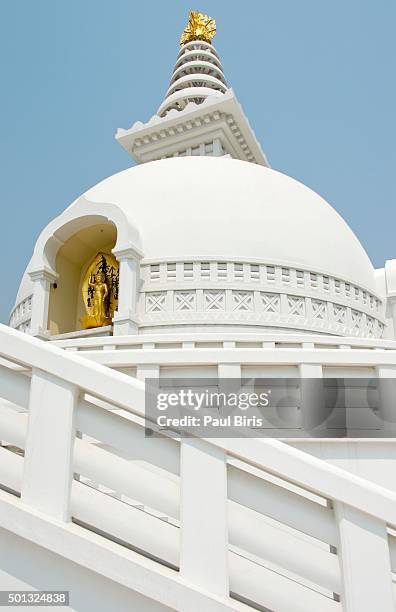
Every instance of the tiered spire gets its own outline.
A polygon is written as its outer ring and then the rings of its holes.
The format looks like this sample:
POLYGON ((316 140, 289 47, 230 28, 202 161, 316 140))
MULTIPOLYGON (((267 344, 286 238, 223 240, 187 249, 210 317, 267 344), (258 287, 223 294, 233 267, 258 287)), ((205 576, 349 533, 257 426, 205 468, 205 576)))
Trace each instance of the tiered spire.
POLYGON ((214 96, 225 93, 228 89, 220 59, 215 49, 210 43, 216 32, 216 23, 213 18, 198 12, 190 11, 189 21, 180 38, 181 49, 177 58, 169 88, 164 101, 158 109, 158 115, 164 117, 170 109, 183 110, 190 101, 200 105, 208 96, 214 96))
POLYGON ((123 148, 137 161, 141 163, 170 157, 202 155, 220 156, 225 155, 238 159, 267 166, 267 160, 232 90, 227 84, 219 57, 211 43, 216 31, 216 24, 213 18, 198 12, 191 11, 189 17, 189 21, 181 36, 180 43, 181 47, 165 97, 156 114, 145 124, 137 122, 129 129, 118 129, 116 138, 123 148))
POLYGON ((179 52, 169 87, 164 100, 157 112, 159 116, 163 117, 172 109, 183 110, 190 101, 200 105, 208 96, 218 96, 227 92, 228 86, 225 79, 220 59, 214 47, 209 43, 202 41, 192 41, 184 44, 179 52))

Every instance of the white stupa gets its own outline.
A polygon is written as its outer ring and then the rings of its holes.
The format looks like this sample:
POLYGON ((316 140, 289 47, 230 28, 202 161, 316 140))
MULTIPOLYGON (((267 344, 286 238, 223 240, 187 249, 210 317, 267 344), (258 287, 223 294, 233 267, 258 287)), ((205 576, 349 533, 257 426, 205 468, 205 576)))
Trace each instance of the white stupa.
POLYGON ((79 332, 83 306, 80 287, 88 260, 99 250, 112 250, 121 263, 120 300, 112 325, 98 331, 109 335, 203 331, 277 332, 292 331, 370 338, 393 338, 394 263, 388 262, 384 269, 375 271, 360 242, 336 211, 310 189, 271 168, 232 90, 228 87, 218 55, 211 43, 195 39, 181 46, 166 96, 155 115, 146 123, 137 122, 129 129, 119 129, 115 138, 140 165, 109 177, 82 195, 43 230, 23 279, 10 320, 11 326, 46 338, 79 332))
POLYGON ((193 11, 184 34, 168 90, 152 119, 117 131, 116 140, 138 164, 100 182, 78 198, 43 229, 23 277, 7 327, 0 326, 0 508, 0 574, 0 589, 70 589, 70 608, 81 611, 198 612, 395 612, 396 592, 396 445, 394 441, 396 358, 396 259, 375 270, 361 243, 336 210, 305 185, 271 168, 225 75, 218 55, 211 42, 216 28, 212 18, 193 11), (253 438, 178 439, 166 433, 161 440, 144 436, 145 380, 154 377, 163 388, 178 378, 211 379, 215 388, 225 379, 293 379, 286 409, 274 412, 253 438), (327 410, 329 397, 336 407, 324 433, 307 435, 310 426, 327 410), (346 425, 343 402, 352 397, 353 410, 346 425), (346 380, 339 397, 332 380, 346 380), (269 429, 275 439, 263 440, 269 429), (367 420, 354 420, 363 411, 367 420))

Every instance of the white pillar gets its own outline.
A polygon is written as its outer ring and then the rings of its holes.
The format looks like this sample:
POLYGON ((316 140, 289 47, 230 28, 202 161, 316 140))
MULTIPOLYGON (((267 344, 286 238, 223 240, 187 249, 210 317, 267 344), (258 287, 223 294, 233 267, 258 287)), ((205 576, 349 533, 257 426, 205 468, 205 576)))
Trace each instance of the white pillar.
POLYGON ((388 298, 388 304, 389 304, 392 315, 394 338, 396 338, 396 298, 393 296, 389 297, 388 298))
POLYGON ((384 422, 384 429, 389 435, 389 437, 396 437, 396 366, 392 365, 381 365, 376 367, 376 371, 378 378, 379 410, 380 417, 384 422))
POLYGON ((33 282, 33 293, 30 332, 31 335, 45 339, 49 336, 48 327, 49 299, 51 283, 56 282, 58 275, 52 271, 43 268, 43 269, 33 271, 29 273, 29 275, 33 282))
POLYGON ((213 143, 213 156, 223 156, 224 154, 224 152, 221 141, 219 138, 214 138, 213 143))
POLYGON ((73 451, 75 436, 75 409, 78 392, 76 387, 61 379, 33 368, 29 404, 29 420, 25 451, 24 468, 21 497, 23 502, 46 514, 63 521, 68 521, 70 517, 70 495, 73 476, 73 451))
POLYGON ((220 596, 229 596, 228 573, 228 533, 227 510, 227 478, 225 453, 204 441, 196 438, 188 438, 181 441, 181 492, 180 507, 181 529, 180 560, 180 572, 183 579, 220 596))
MULTIPOLYGON (((238 363, 218 363, 218 391, 221 393, 239 393, 241 386, 241 365, 238 363), (229 379, 233 379, 233 383, 229 383, 229 379)), ((230 409, 225 406, 218 408, 218 415, 221 417, 226 416, 230 413, 230 409)), ((223 343, 224 348, 228 348, 225 344, 223 343)))
POLYGON ((387 296, 386 303, 386 310, 390 309, 392 314, 394 338, 396 338, 396 259, 391 260, 387 260, 384 267, 385 275, 385 283, 387 296))
POLYGON ((394 606, 388 538, 385 523, 378 519, 340 502, 335 502, 334 507, 339 533, 339 555, 343 588, 341 595, 342 608, 343 612, 372 612, 376 610, 383 612, 394 612, 394 606))
MULTIPOLYGON (((299 365, 301 404, 300 411, 301 409, 302 426, 304 430, 309 431, 317 427, 325 430, 326 426, 325 420, 328 415, 326 409, 323 382, 323 375, 322 366, 318 364, 303 363, 299 365)), ((303 343, 303 348, 309 349, 314 348, 303 343)))
POLYGON ((146 378, 152 378, 159 379, 160 369, 159 365, 151 364, 143 364, 141 365, 137 365, 136 372, 136 378, 141 381, 145 382, 146 378))
MULTIPOLYGON (((219 384, 224 379, 241 379, 241 365, 238 363, 218 363, 218 372, 219 384)), ((226 348, 228 347, 223 347, 226 348)))
POLYGON ((119 275, 119 285, 118 310, 114 314, 113 323, 114 321, 114 335, 123 335, 136 334, 138 329, 137 314, 137 307, 139 287, 139 273, 141 256, 133 248, 118 250, 120 251, 112 250, 115 256, 119 262, 120 266, 119 275))

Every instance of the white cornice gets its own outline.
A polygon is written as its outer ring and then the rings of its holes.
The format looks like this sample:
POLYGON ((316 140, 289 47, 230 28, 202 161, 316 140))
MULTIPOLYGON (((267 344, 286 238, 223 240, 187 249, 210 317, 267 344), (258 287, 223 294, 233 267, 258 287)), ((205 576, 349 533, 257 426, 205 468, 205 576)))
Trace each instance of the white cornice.
POLYGON ((59 277, 58 273, 46 266, 41 267, 43 268, 39 268, 29 271, 28 274, 32 281, 41 280, 45 280, 51 283, 56 282, 59 277))
POLYGON ((143 257, 143 253, 139 250, 135 248, 131 247, 126 248, 118 249, 113 249, 112 252, 118 261, 129 259, 135 260, 136 261, 140 261, 143 257))
POLYGON ((212 98, 208 98, 201 104, 189 103, 183 111, 170 110, 166 116, 162 118, 156 115, 145 124, 137 122, 129 129, 118 129, 116 139, 132 158, 138 162, 142 163, 177 153, 179 151, 199 144, 210 138, 220 138, 226 154, 230 154, 233 158, 251 162, 265 166, 269 166, 267 159, 232 89, 225 94, 212 98))

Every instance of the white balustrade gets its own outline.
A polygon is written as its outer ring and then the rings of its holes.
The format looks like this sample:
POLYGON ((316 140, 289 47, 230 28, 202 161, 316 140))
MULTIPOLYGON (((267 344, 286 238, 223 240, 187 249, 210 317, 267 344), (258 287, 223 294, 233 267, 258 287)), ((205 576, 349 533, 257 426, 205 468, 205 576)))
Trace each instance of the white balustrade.
MULTIPOLYGON (((235 599, 278 610, 338 612, 341 608, 331 594, 340 594, 343 612, 370 612, 381 604, 381 612, 393 612, 390 550, 393 569, 396 557, 394 539, 387 530, 396 528, 396 494, 276 440, 144 438, 144 383, 98 364, 73 352, 69 352, 0 325, 0 438, 25 451, 25 458, 0 447, 0 488, 22 494, 20 509, 30 509, 66 525, 72 516, 82 533, 89 528, 118 544, 122 544, 171 569, 179 569, 183 587, 212 598, 214 611, 248 609, 235 599), (75 471, 93 486, 72 479, 75 471), (82 441, 75 438, 75 427, 84 433, 82 441), (30 411, 18 413, 16 406, 30 411)), ((241 360, 231 360, 236 348, 198 349, 186 345, 177 352, 212 355, 223 376, 239 376, 241 360)), ((176 354, 176 350, 159 351, 152 346, 140 351, 142 372, 158 371, 159 354, 176 354), (157 364, 142 357, 156 353, 157 364)), ((311 363, 310 345, 301 349, 300 376, 321 379, 321 363, 311 363)), ((379 377, 385 377, 388 351, 371 351, 379 360, 379 377)), ((172 606, 190 612, 183 597, 172 606)), ((248 358, 260 354, 260 349, 244 349, 248 358)), ((131 351, 100 351, 106 357, 131 351)), ((283 355, 276 347, 262 352, 283 355)), ((360 351, 348 351, 356 360, 360 351)), ((169 603, 164 590, 160 600, 169 603)), ((298 349, 288 349, 285 353, 297 353, 298 349)))

